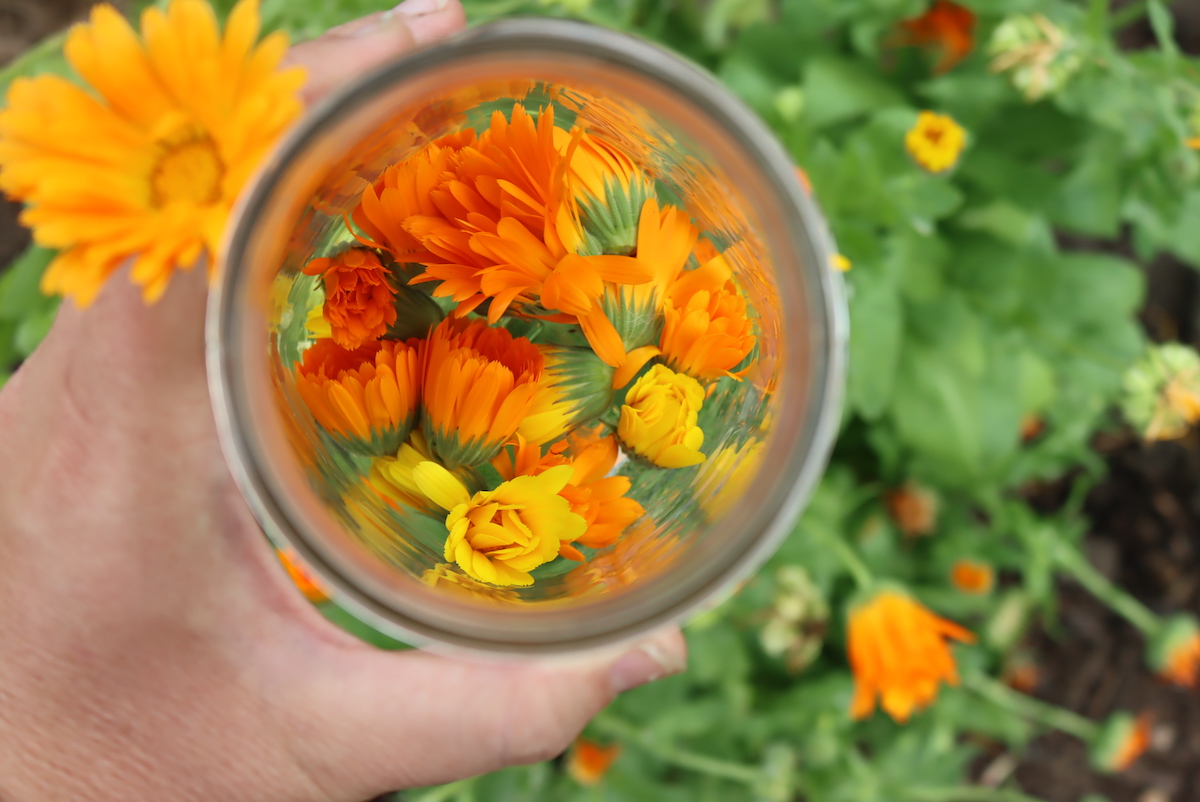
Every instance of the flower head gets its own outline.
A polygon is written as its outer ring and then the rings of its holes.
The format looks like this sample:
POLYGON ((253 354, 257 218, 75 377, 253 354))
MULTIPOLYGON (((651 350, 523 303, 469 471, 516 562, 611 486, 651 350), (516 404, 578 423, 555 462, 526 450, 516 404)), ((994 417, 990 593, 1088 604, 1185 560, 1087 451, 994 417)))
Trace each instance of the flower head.
POLYGON ((414 479, 425 495, 450 513, 446 519, 448 535, 444 550, 446 560, 455 562, 469 577, 501 587, 531 585, 534 579, 528 572, 558 556, 562 541, 570 542, 582 536, 587 526, 584 519, 572 512, 569 503, 559 494, 571 478, 571 468, 565 465, 552 468, 537 476, 519 476, 490 491, 481 491, 471 495, 459 479, 438 463, 424 462, 414 470, 414 479))
POLYGON ((304 79, 302 70, 277 70, 288 45, 285 36, 275 33, 256 45, 260 25, 256 0, 243 0, 234 8, 223 36, 211 6, 202 0, 171 0, 165 11, 152 6, 143 12, 141 38, 109 4, 94 7, 89 21, 72 29, 63 48, 67 59, 91 92, 52 74, 14 81, 0 119, 0 189, 29 206, 23 216, 39 244, 62 251, 43 276, 43 291, 69 295, 82 305, 91 302, 107 278, 125 261, 135 256, 131 275, 149 302, 162 295, 176 267, 190 268, 206 255, 211 268, 232 205, 243 185, 271 146, 302 110, 297 93, 304 79))
POLYGON ((276 555, 293 583, 312 604, 320 604, 330 600, 328 595, 313 574, 292 549, 276 549, 276 555))
POLYGON ((434 330, 425 348, 426 366, 423 394, 423 429, 426 440, 441 462, 450 468, 481 464, 492 458, 521 427, 526 418, 541 402, 541 397, 547 390, 544 380, 544 359, 541 352, 526 338, 515 338, 506 329, 488 327, 485 322, 448 318, 434 330))
POLYGON ((950 575, 952 584, 959 590, 964 593, 979 595, 989 593, 995 584, 995 570, 988 564, 968 559, 960 559, 953 564, 950 575))
POLYGON ((395 453, 414 425, 421 393, 421 358, 418 341, 372 341, 353 351, 343 349, 331 340, 319 340, 308 350, 296 367, 297 390, 318 423, 326 430, 352 449, 381 456, 395 453))
POLYGON ((347 350, 353 350, 371 340, 379 339, 398 318, 394 302, 396 292, 390 283, 388 272, 374 252, 366 249, 351 249, 331 258, 313 259, 303 271, 307 275, 322 276, 325 289, 324 318, 330 324, 333 341, 347 350))
POLYGON ((936 72, 945 72, 953 68, 973 50, 976 15, 969 9, 950 0, 935 0, 926 12, 920 16, 902 21, 896 38, 898 44, 940 49, 941 55, 935 67, 936 72))
POLYGON ((1191 426, 1200 420, 1200 354, 1188 346, 1175 342, 1151 347, 1145 356, 1127 371, 1124 378, 1124 395, 1122 409, 1130 423, 1142 431, 1145 440, 1168 440, 1182 438, 1191 426))
POLYGON ((567 757, 567 771, 573 779, 581 785, 594 786, 599 784, 611 765, 622 751, 620 745, 615 743, 605 747, 581 736, 576 739, 567 757))
POLYGON ((903 533, 908 536, 932 535, 937 525, 940 504, 939 497, 931 490, 910 480, 902 486, 887 492, 883 498, 890 516, 903 533))
POLYGON ((669 288, 660 347, 667 364, 674 370, 704 381, 711 381, 724 376, 738 377, 731 371, 749 355, 757 341, 752 323, 747 315, 747 303, 731 279, 732 273, 722 256, 718 255, 696 270, 685 272, 669 288))
POLYGON ((967 140, 965 130, 951 117, 929 111, 923 111, 919 114, 917 122, 907 134, 905 140, 905 147, 918 165, 932 173, 946 172, 955 166, 966 146, 967 140))
POLYGON ((1011 71, 1013 84, 1032 102, 1060 91, 1084 63, 1083 55, 1076 42, 1042 14, 1010 16, 996 28, 989 46, 989 53, 995 57, 990 65, 993 72, 1011 71))
POLYGON ((1195 687, 1200 679, 1200 624, 1189 615, 1177 615, 1167 620, 1159 632, 1148 644, 1150 666, 1164 679, 1181 687, 1195 687))
POLYGON ((1148 711, 1135 716, 1128 712, 1122 711, 1112 715, 1104 722, 1099 731, 1090 744, 1089 756, 1091 764, 1098 770, 1112 773, 1126 771, 1149 747, 1153 722, 1153 717, 1148 711))
POLYGON ((680 468, 704 462, 705 455, 698 450, 703 446, 704 434, 698 425, 698 415, 704 400, 704 390, 695 379, 675 372, 662 365, 655 365, 628 390, 620 415, 618 437, 627 448, 661 468, 680 468))
POLYGON ((820 654, 827 630, 830 611, 827 600, 804 568, 796 565, 785 565, 775 573, 776 589, 768 620, 760 632, 759 639, 764 651, 770 655, 784 658, 788 671, 793 674, 799 673, 813 663, 820 654))
POLYGON ((967 630, 937 616, 908 596, 894 590, 882 590, 867 602, 851 610, 848 632, 848 651, 856 685, 852 714, 855 719, 865 718, 873 712, 878 696, 884 710, 898 722, 905 723, 913 712, 930 704, 936 697, 940 683, 958 684, 958 672, 946 639, 970 642, 975 638, 967 630))

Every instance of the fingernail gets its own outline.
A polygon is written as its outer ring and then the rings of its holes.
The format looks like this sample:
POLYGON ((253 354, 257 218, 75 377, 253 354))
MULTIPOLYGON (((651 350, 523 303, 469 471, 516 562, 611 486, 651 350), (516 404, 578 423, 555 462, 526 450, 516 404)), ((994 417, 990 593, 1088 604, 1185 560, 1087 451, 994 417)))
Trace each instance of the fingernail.
POLYGON ((610 681, 614 693, 621 693, 667 676, 681 673, 686 667, 682 656, 664 648, 658 641, 651 641, 642 644, 619 658, 610 670, 610 681))
POLYGON ((454 30, 458 19, 457 15, 448 13, 451 0, 405 0, 392 11, 402 19, 409 29, 415 43, 420 44, 444 37, 454 30))
POLYGON ((393 11, 407 17, 416 17, 436 13, 445 9, 450 0, 405 0, 393 9, 393 11))
POLYGON ((392 10, 371 15, 345 23, 330 30, 330 34, 345 37, 364 37, 373 35, 388 25, 396 11, 392 10))

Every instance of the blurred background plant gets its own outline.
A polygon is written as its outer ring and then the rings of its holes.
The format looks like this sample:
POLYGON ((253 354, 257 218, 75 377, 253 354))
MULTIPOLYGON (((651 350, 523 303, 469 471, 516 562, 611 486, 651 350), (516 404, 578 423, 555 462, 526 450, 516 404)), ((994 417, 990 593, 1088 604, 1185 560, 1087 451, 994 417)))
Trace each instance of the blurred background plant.
MULTIPOLYGON (((1187 54, 1166 0, 972 0, 466 0, 475 22, 521 13, 577 17, 658 40, 713 71, 775 130, 809 180, 849 263, 852 333, 846 412, 834 462, 800 525, 769 565, 729 600, 689 624, 689 673, 624 695, 561 760, 403 795, 418 802, 554 800, 893 802, 1192 800, 1199 798, 1200 710, 1188 692, 1200 670, 1197 577, 1200 453, 1190 426, 1200 418, 1200 360, 1195 351, 1198 283, 1182 263, 1200 265, 1200 62, 1187 54), (849 661, 882 588, 923 617, 886 619, 879 654, 849 661), (914 705, 911 718, 887 692, 873 716, 855 698, 873 661, 914 705), (943 634, 965 641, 946 653, 943 634), (1183 342, 1150 348, 1150 338, 1183 342)), ((38 345, 58 305, 37 292, 50 253, 29 247, 0 278, 0 380, 38 345)), ((265 23, 302 39, 386 5, 380 0, 262 0, 265 23)), ((0 8, 2 57, 85 11, 89 2, 6 1, 0 8)), ((0 89, 19 75, 66 70, 54 35, 0 72, 0 89)), ((11 231, 0 248, 18 252, 25 241, 11 231)))

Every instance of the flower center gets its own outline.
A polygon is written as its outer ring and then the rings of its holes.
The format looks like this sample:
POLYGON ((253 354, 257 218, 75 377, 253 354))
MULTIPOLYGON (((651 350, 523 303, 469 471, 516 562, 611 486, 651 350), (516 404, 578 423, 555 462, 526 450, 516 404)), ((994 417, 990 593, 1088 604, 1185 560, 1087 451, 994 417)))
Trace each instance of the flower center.
POLYGON ((945 129, 939 126, 932 126, 926 129, 926 139, 933 145, 940 145, 946 133, 945 129))
POLYGON ((222 181, 225 169, 215 144, 208 136, 167 145, 152 172, 150 180, 152 204, 160 208, 174 201, 187 201, 198 205, 213 203, 220 198, 222 181))

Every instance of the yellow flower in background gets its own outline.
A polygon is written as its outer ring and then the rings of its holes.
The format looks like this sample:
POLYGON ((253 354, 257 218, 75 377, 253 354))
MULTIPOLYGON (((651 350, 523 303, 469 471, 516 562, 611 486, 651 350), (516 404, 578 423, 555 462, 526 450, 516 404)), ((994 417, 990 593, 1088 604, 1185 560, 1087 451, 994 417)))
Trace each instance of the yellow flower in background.
POLYGON ((98 5, 88 21, 72 29, 63 48, 69 62, 91 91, 52 74, 14 81, 0 119, 0 190, 29 205, 22 217, 40 245, 62 251, 43 276, 43 291, 68 295, 83 306, 91 302, 109 275, 133 257, 132 277, 149 303, 161 296, 177 266, 188 270, 206 255, 211 269, 231 207, 244 184, 281 134, 303 110, 297 94, 304 81, 304 71, 277 69, 288 45, 284 34, 272 34, 256 46, 260 25, 257 0, 243 0, 234 8, 222 37, 214 11, 204 0, 172 0, 165 11, 152 7, 143 12, 141 39, 112 6, 98 5))
POLYGON ((941 173, 949 170, 956 165, 967 144, 966 131, 950 117, 929 111, 921 111, 915 125, 907 134, 905 140, 906 149, 921 167, 933 173, 941 173))
POLYGON ((853 265, 850 259, 839 253, 831 255, 831 266, 836 270, 840 272, 847 272, 851 269, 853 265))
POLYGON ((885 590, 851 611, 848 632, 848 653, 856 684, 851 714, 856 719, 866 718, 874 711, 878 696, 884 709, 896 722, 905 723, 913 712, 928 705, 936 698, 940 682, 958 685, 958 672, 947 639, 973 643, 973 634, 958 625, 937 616, 905 594, 892 590, 885 590))
POLYGON ((698 450, 703 446, 704 434, 697 424, 699 411, 704 402, 704 389, 694 378, 677 373, 662 365, 655 365, 629 389, 621 410, 618 433, 621 442, 631 450, 659 467, 680 468, 704 462, 705 455, 698 450))
POLYGON ((450 511, 445 522, 449 533, 445 546, 445 559, 454 562, 470 577, 497 586, 528 586, 534 583, 529 571, 557 557, 562 543, 579 539, 587 529, 587 522, 572 511, 567 500, 559 494, 572 478, 572 467, 564 465, 552 468, 536 476, 519 476, 490 491, 480 491, 472 496, 460 480, 440 464, 425 461, 414 470, 413 476, 421 491, 437 505, 450 511))

